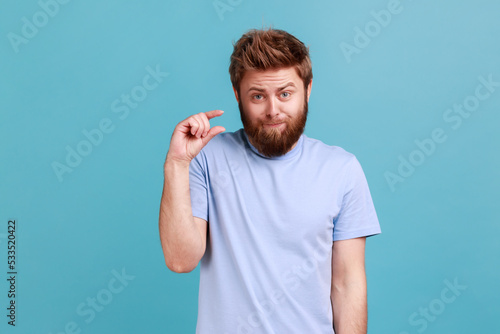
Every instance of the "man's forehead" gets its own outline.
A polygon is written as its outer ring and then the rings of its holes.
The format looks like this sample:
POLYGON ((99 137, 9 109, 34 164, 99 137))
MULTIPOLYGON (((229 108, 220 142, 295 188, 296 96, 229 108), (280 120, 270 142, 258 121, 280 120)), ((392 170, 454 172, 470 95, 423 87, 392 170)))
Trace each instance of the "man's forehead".
POLYGON ((241 84, 242 88, 249 89, 253 87, 277 87, 292 86, 299 87, 302 80, 297 73, 296 69, 293 67, 288 68, 274 69, 261 71, 254 70, 246 71, 242 79, 241 84))

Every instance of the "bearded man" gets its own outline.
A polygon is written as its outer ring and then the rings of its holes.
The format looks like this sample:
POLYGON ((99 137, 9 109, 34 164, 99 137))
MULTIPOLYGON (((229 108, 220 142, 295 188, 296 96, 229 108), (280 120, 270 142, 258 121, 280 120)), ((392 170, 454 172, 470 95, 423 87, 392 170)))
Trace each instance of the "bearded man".
POLYGON ((193 115, 179 123, 174 129, 164 166, 165 181, 161 202, 159 222, 160 237, 167 268, 178 273, 191 272, 201 261, 197 328, 197 334, 272 333, 318 333, 357 334, 367 332, 367 299, 365 265, 365 239, 381 231, 365 176, 356 157, 338 146, 331 146, 304 134, 312 83, 312 69, 308 48, 294 36, 281 29, 249 30, 235 43, 229 69, 231 80, 244 128, 229 133, 221 126, 210 127, 210 120, 223 114, 222 110, 214 110, 193 115))

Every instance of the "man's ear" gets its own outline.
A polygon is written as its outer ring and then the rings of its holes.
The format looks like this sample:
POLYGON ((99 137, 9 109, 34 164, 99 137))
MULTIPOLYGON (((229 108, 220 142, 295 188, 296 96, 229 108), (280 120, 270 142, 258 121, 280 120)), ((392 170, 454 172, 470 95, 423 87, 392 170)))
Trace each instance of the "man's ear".
POLYGON ((239 103, 239 98, 238 93, 234 86, 233 87, 233 92, 234 90, 235 97, 238 103, 239 103))
POLYGON ((312 80, 313 82, 312 78, 311 80, 307 87, 307 102, 309 102, 309 98, 311 93, 312 85, 312 80))

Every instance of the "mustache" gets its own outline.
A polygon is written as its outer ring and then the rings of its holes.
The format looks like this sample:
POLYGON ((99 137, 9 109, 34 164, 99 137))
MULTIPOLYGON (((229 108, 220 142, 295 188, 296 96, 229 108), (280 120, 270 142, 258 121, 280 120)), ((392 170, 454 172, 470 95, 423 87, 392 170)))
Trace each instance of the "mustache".
POLYGON ((263 124, 267 125, 276 124, 283 123, 287 121, 284 117, 283 119, 277 119, 266 122, 263 122, 263 124))

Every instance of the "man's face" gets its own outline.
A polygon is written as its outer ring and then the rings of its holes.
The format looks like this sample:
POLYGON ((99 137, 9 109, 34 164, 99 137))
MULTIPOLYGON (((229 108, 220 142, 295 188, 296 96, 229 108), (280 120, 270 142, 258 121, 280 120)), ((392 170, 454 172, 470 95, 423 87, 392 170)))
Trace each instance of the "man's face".
POLYGON ((294 147, 303 132, 307 117, 308 103, 312 82, 310 82, 306 91, 302 80, 297 73, 294 67, 261 71, 247 71, 241 80, 239 96, 235 89, 235 93, 239 106, 242 123, 251 143, 261 154, 270 157, 283 155, 294 147))

